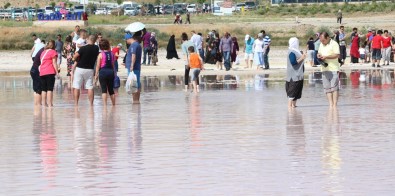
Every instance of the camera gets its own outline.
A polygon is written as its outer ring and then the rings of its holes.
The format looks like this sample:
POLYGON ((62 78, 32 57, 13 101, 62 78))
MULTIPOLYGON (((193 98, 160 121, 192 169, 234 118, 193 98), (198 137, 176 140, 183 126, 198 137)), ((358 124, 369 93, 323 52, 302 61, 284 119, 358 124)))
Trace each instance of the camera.
POLYGON ((328 65, 328 63, 324 62, 322 59, 318 58, 317 60, 320 65, 324 67, 327 67, 328 65))

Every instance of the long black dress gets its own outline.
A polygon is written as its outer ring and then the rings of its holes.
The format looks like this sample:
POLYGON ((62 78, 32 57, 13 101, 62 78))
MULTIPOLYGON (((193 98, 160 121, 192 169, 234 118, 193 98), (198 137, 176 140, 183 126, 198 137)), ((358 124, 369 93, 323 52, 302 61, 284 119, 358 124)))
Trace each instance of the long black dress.
POLYGON ((175 41, 175 37, 176 36, 172 35, 169 40, 167 47, 167 53, 166 58, 169 59, 175 58, 179 59, 179 57, 176 50, 175 41))

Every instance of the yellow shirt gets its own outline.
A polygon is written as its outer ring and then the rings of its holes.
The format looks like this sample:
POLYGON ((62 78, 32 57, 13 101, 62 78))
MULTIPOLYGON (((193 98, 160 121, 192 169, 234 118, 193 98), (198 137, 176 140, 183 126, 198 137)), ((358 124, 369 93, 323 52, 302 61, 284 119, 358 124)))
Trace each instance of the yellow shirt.
MULTIPOLYGON (((337 54, 340 54, 339 45, 336 41, 332 40, 330 40, 330 42, 326 45, 325 46, 322 42, 320 45, 318 52, 318 54, 320 54, 323 56, 329 56, 337 54)), ((328 65, 327 67, 321 66, 321 71, 338 71, 340 70, 340 66, 337 58, 335 59, 326 59, 325 62, 329 64, 328 65)))

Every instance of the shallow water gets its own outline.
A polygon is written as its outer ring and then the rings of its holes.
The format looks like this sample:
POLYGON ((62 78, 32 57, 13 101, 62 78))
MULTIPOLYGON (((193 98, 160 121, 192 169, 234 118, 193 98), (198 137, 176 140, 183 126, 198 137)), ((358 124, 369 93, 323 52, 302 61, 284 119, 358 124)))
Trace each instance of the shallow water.
POLYGON ((323 92, 319 73, 307 73, 302 99, 295 110, 288 110, 283 81, 270 79, 270 75, 242 76, 203 76, 202 81, 202 92, 198 95, 182 92, 182 77, 176 76, 143 78, 143 91, 140 105, 131 105, 131 98, 121 88, 116 107, 102 107, 100 94, 96 94, 94 108, 88 106, 86 92, 81 96, 81 106, 74 109, 71 94, 65 81, 56 87, 53 109, 33 110, 30 78, 0 78, 0 100, 2 104, 0 123, 0 195, 129 195, 133 194, 156 195, 262 195, 267 194, 284 195, 317 194, 334 195, 392 195, 395 189, 395 147, 394 98, 395 94, 393 70, 380 72, 371 70, 342 74, 340 104, 337 110, 329 110, 323 92), (365 82, 359 80, 362 72, 366 72, 365 82))

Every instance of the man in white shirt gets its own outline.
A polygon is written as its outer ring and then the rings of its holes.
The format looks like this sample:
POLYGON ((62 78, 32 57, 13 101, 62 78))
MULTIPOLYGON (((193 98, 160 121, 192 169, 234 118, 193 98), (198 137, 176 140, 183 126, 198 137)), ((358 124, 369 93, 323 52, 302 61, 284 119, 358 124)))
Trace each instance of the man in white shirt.
POLYGON ((41 44, 41 40, 35 35, 37 34, 33 34, 32 36, 34 43, 34 45, 31 50, 31 56, 33 61, 34 61, 34 57, 35 57, 37 53, 42 47, 36 47, 36 45, 40 45, 41 44))
POLYGON ((78 52, 81 47, 86 45, 87 43, 87 31, 83 29, 81 29, 80 32, 79 38, 76 43, 76 52, 78 52))
POLYGON ((203 40, 202 36, 198 35, 194 30, 190 32, 192 33, 191 41, 193 44, 194 42, 195 47, 198 51, 199 52, 199 56, 203 59, 204 59, 204 54, 203 45, 202 47, 203 40))

